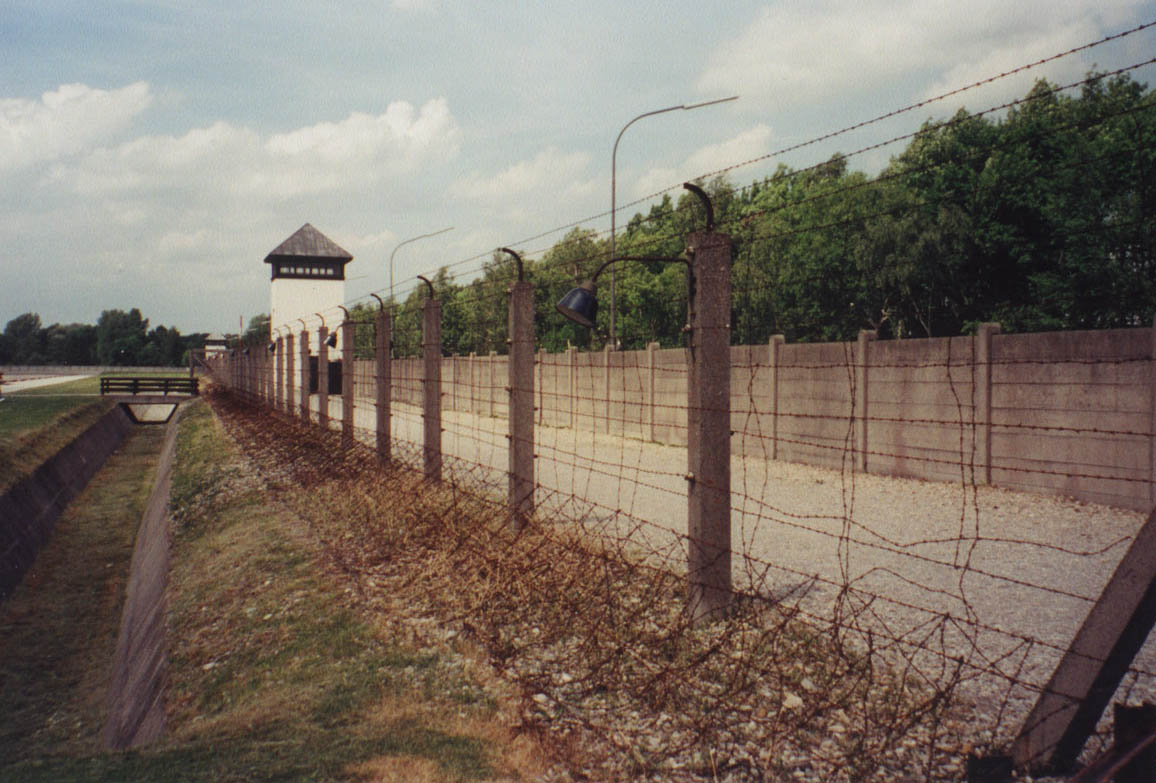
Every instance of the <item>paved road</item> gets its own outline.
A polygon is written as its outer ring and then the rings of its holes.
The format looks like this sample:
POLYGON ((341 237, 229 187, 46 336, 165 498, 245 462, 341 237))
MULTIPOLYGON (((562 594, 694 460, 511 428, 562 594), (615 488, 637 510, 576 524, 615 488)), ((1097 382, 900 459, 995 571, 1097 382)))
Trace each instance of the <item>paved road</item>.
POLYGON ((23 379, 19 376, 5 376, 4 380, 0 382, 0 391, 5 393, 65 383, 93 376, 89 375, 73 375, 29 378, 23 379))

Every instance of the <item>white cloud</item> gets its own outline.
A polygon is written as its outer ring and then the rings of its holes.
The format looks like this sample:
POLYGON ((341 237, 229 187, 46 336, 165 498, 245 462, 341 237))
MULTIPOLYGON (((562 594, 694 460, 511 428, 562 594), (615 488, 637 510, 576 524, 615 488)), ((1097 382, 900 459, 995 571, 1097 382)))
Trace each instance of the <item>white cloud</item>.
POLYGON ((772 131, 767 125, 759 124, 725 141, 698 149, 676 168, 652 168, 636 180, 631 188, 632 198, 636 199, 645 197, 683 182, 703 176, 707 176, 716 171, 766 155, 770 150, 772 131))
POLYGON ((0 171, 21 168, 75 154, 109 140, 128 126, 132 119, 148 107, 152 99, 147 82, 138 82, 122 88, 113 90, 94 89, 83 84, 64 84, 54 91, 46 92, 37 100, 18 98, 0 99, 0 171))
POLYGON ((379 256, 393 240, 393 222, 409 202, 431 203, 447 179, 460 146, 461 132, 444 99, 416 107, 404 102, 391 103, 381 114, 353 112, 341 121, 318 123, 275 135, 221 121, 177 135, 149 135, 47 161, 25 172, 0 172, 13 207, 21 203, 11 194, 24 187, 26 196, 42 205, 36 217, 3 229, 9 244, 35 243, 37 254, 51 259, 52 273, 44 275, 65 286, 86 279, 84 295, 112 307, 131 293, 141 305, 168 297, 168 311, 185 323, 204 323, 204 311, 267 309, 267 268, 260 263, 266 253, 307 220, 359 256, 364 252, 379 256), (120 268, 135 270, 131 292, 113 272, 120 268))
POLYGON ((111 148, 96 150, 75 162, 59 163, 51 168, 49 179, 83 196, 180 190, 193 197, 194 202, 220 203, 225 197, 276 201, 370 185, 415 170, 430 160, 445 161, 457 155, 461 135, 444 99, 430 100, 419 111, 406 102, 393 102, 381 116, 356 113, 337 123, 321 123, 263 139, 256 131, 222 122, 190 131, 182 136, 146 136, 111 148))
MULTIPOLYGON (((764 8, 742 34, 720 48, 696 83, 705 96, 723 90, 740 92, 744 109, 787 109, 804 105, 820 106, 848 90, 894 89, 930 73, 936 84, 923 98, 1095 39, 1144 7, 1138 0, 1115 0, 1058 4, 1050 0, 1024 0, 1016 3, 994 0, 950 4, 928 3, 921 0, 866 0, 853 6, 828 0, 807 4, 781 4, 764 8)), ((1072 58, 1079 71, 1088 65, 1082 56, 1072 58)))
POLYGON ((459 197, 476 200, 498 200, 541 190, 548 187, 555 189, 555 198, 576 185, 581 189, 577 182, 590 160, 590 154, 582 152, 563 153, 553 147, 547 147, 530 160, 522 160, 488 179, 475 173, 460 179, 450 185, 450 193, 459 197))
MULTIPOLYGON (((1019 35, 1008 39, 1004 46, 984 52, 982 56, 962 62, 946 70, 940 78, 926 88, 920 98, 931 98, 1018 68, 1096 39, 1100 32, 1089 19, 1081 19, 1057 28, 1030 35, 1019 35)), ((1046 70, 1032 69, 996 81, 956 98, 947 99, 949 111, 966 97, 976 110, 1024 96, 1036 80, 1046 75, 1054 83, 1070 83, 1083 77, 1090 65, 1081 57, 1068 57, 1049 65, 1046 70)))

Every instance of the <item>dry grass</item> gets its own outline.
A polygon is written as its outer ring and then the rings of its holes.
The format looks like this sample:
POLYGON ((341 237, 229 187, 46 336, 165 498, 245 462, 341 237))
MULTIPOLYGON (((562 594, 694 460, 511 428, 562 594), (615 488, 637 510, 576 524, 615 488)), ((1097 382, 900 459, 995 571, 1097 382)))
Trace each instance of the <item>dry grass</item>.
POLYGON ((899 772, 925 771, 930 780, 938 754, 957 752, 949 717, 950 690, 929 687, 915 673, 879 666, 871 651, 771 600, 745 595, 724 621, 693 625, 684 614, 684 579, 675 568, 659 565, 624 537, 611 538, 572 519, 569 524, 536 523, 516 534, 507 527, 504 505, 457 475, 432 487, 415 470, 381 469, 366 448, 342 449, 337 436, 225 398, 219 402, 223 418, 281 498, 309 523, 361 599, 394 634, 467 653, 507 683, 519 706, 507 720, 543 740, 556 760, 582 779, 761 780, 802 772, 826 780, 890 780, 899 772))

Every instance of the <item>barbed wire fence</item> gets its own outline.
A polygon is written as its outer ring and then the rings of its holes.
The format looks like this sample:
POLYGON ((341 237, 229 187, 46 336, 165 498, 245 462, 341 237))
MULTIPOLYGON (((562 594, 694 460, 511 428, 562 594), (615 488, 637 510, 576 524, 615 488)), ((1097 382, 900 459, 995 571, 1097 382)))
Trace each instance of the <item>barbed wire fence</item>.
MULTIPOLYGON (((234 393, 221 410, 267 460, 307 484, 339 472, 342 482, 304 510, 321 518, 324 504, 366 521, 359 546, 341 551, 348 567, 379 575, 383 559, 414 564, 425 583, 429 608, 477 643, 526 696, 528 721, 572 746, 587 768, 679 779, 893 779, 899 772, 928 780, 959 779, 967 757, 1008 753, 1080 627, 1156 502, 1156 324, 1091 332, 1001 334, 998 323, 980 325, 973 336, 883 341, 865 329, 854 342, 791 343, 778 334, 765 343, 707 350, 699 337, 734 325, 702 322, 709 274, 696 265, 713 251, 698 250, 687 259, 694 275, 686 347, 545 353, 523 329, 533 320, 531 282, 512 282, 509 294, 478 292, 476 328, 495 339, 486 355, 443 356, 440 313, 433 284, 422 308, 422 341, 399 351, 391 339, 399 309, 382 306, 371 324, 340 320, 342 372, 331 386, 326 325, 276 337, 270 352, 222 358, 215 378, 234 393), (421 524, 401 535, 375 526, 370 510, 410 505, 421 524), (373 332, 372 358, 356 358, 353 330, 373 332), (725 543, 699 517, 725 522, 725 543), (704 426, 722 437, 704 445, 704 426)), ((1156 647, 1147 643, 1130 663, 1113 699, 1119 703, 1156 698, 1156 647)), ((686 237, 692 248, 719 246, 730 262, 730 233, 747 246, 781 237, 749 235, 739 219, 686 237)), ((727 277, 723 296, 739 321, 744 294, 759 284, 727 277)), ((1084 757, 1102 754, 1111 740, 1106 719, 1084 757)), ((1030 768, 1049 759, 1055 743, 1018 762, 1030 768)), ((816 234, 840 228, 826 223, 792 229, 816 234)))

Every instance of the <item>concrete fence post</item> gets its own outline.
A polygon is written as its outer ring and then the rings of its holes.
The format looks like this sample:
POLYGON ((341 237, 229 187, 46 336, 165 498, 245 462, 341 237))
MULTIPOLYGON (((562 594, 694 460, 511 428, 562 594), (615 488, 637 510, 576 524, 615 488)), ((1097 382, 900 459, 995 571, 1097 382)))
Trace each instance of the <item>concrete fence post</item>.
POLYGON ((973 481, 987 485, 992 485, 991 437, 992 433, 992 353, 993 335, 1000 333, 999 323, 980 323, 975 336, 975 360, 976 364, 974 398, 974 413, 977 429, 975 434, 979 476, 973 476, 973 481))
POLYGON ((856 443, 855 468, 861 472, 868 472, 869 428, 869 381, 870 343, 876 339, 878 333, 873 330, 860 330, 856 346, 855 375, 855 394, 854 407, 856 424, 855 437, 856 443))
POLYGON ((453 411, 458 411, 458 392, 459 382, 458 355, 455 353, 450 356, 450 391, 451 397, 449 409, 453 411))
POLYGON ((569 423, 570 429, 575 429, 577 425, 577 347, 568 345, 567 352, 568 389, 567 393, 568 403, 569 423))
POLYGON ((440 482, 442 473, 441 426, 441 302, 430 297, 423 305, 423 364, 424 474, 427 481, 440 482))
POLYGON ((646 405, 647 416, 645 424, 645 439, 653 443, 656 439, 656 355, 661 345, 657 342, 651 342, 646 346, 647 366, 646 405))
POLYGON ((471 351, 468 356, 467 362, 468 372, 468 382, 469 396, 468 411, 473 414, 476 408, 477 385, 476 366, 476 352, 471 351))
POLYGON ((285 337, 285 406, 284 410, 286 414, 292 415, 294 408, 294 402, 296 398, 294 394, 294 388, 296 377, 294 373, 295 367, 295 336, 291 333, 285 337))
POLYGON ((487 394, 488 408, 488 416, 493 419, 496 415, 496 392, 497 376, 496 372, 497 358, 497 352, 492 350, 488 354, 487 360, 488 370, 487 394))
POLYGON ((537 355, 536 367, 535 367, 537 374, 535 390, 537 394, 537 423, 540 425, 544 423, 545 409, 545 399, 544 395, 545 383, 546 349, 540 348, 537 355))
POLYGON ((391 337, 392 317, 383 309, 377 313, 375 341, 375 382, 376 406, 375 417, 376 449, 379 459, 387 463, 391 458, 391 358, 392 342, 391 337))
POLYGON ((303 422, 308 423, 310 419, 310 396, 309 383, 310 373, 309 360, 310 356, 309 341, 309 332, 304 328, 300 334, 300 343, 299 347, 300 355, 300 415, 303 422))
POLYGON ((328 328, 322 324, 318 332, 318 407, 319 413, 318 422, 322 429, 329 429, 329 386, 328 381, 329 375, 328 346, 326 342, 328 335, 328 328))
POLYGON ((691 330, 688 353, 688 613, 694 621, 714 619, 725 612, 731 601, 730 427, 730 326, 732 245, 729 236, 709 230, 690 234, 686 244, 692 259, 692 295, 691 330))
POLYGON ((602 387, 605 413, 603 427, 604 433, 610 433, 611 429, 611 395, 610 358, 612 350, 612 345, 608 342, 604 347, 603 352, 603 382, 602 387))
POLYGON ((275 408, 279 411, 284 411, 285 389, 284 381, 285 363, 285 349, 286 351, 285 339, 279 334, 275 342, 274 371, 275 375, 274 390, 275 408))
POLYGON ((1154 315, 1153 321, 1151 343, 1151 360, 1149 369, 1150 403, 1149 453, 1149 502, 1156 505, 1156 315, 1154 315))
POLYGON ((785 336, 781 334, 771 335, 769 342, 769 361, 770 373, 768 394, 769 395, 770 433, 771 446, 770 459, 775 460, 779 458, 780 387, 780 372, 782 353, 782 349, 785 343, 785 336))
POLYGON ((509 400, 508 421, 509 441, 508 484, 509 523, 514 530, 521 530, 534 510, 534 370, 533 286, 530 282, 520 281, 510 287, 508 323, 509 328, 508 387, 509 400))
POLYGON ((341 326, 342 338, 342 446, 350 449, 354 443, 355 384, 354 333, 354 323, 346 319, 341 326))

